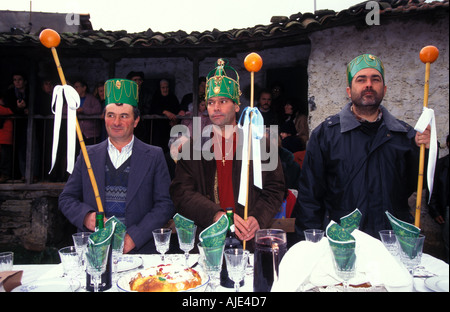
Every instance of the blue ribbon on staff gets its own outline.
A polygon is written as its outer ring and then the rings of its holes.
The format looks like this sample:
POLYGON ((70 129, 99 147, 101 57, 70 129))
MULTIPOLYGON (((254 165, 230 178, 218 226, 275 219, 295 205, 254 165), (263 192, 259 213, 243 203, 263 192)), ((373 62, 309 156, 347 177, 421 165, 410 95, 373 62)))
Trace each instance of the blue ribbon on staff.
POLYGON ((248 176, 247 165, 250 158, 248 147, 251 143, 251 151, 250 151, 253 161, 253 180, 254 185, 262 189, 261 153, 260 148, 260 141, 264 136, 264 119, 257 107, 246 107, 242 113, 238 123, 238 127, 243 130, 244 136, 242 154, 242 161, 240 185, 238 203, 242 205, 245 205, 248 188, 248 176), (249 141, 249 132, 251 129, 251 141, 249 141))

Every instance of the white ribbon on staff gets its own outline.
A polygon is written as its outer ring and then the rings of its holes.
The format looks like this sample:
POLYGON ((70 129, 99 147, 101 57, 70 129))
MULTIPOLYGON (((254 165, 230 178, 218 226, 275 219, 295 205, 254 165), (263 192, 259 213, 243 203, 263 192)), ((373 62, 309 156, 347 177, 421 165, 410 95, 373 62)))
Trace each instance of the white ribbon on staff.
POLYGON ((260 146, 260 141, 264 136, 264 123, 263 118, 260 112, 257 108, 246 107, 246 108, 242 113, 238 125, 239 128, 243 129, 244 141, 243 139, 242 162, 238 203, 245 207, 248 184, 247 186, 248 177, 247 166, 250 155, 253 157, 253 175, 254 185, 262 189, 261 155, 260 146), (251 142, 251 155, 248 154, 249 134, 250 126, 252 131, 251 142), (243 125, 240 124, 243 117, 244 119, 243 125))
POLYGON ((422 134, 424 132, 428 125, 431 125, 430 136, 430 143, 428 159, 427 176, 427 181, 429 193, 429 200, 431 197, 433 187, 435 168, 437 157, 437 139, 435 117, 434 110, 423 106, 423 111, 414 129, 422 134))
POLYGON ((52 111, 55 116, 54 119, 53 144, 52 149, 52 162, 50 172, 52 171, 55 163, 59 140, 59 135, 61 123, 64 99, 66 97, 67 107, 67 172, 72 173, 74 165, 75 159, 76 133, 76 111, 80 104, 80 98, 78 92, 72 87, 68 85, 58 85, 53 89, 52 104, 52 111))

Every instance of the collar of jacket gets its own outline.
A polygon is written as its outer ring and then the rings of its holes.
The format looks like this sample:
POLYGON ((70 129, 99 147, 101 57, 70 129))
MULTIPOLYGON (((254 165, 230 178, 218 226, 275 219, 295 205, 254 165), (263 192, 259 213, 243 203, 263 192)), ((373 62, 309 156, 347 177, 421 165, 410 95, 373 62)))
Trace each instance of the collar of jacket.
MULTIPOLYGON (((347 132, 352 130, 360 126, 360 123, 355 116, 351 110, 351 103, 349 103, 338 113, 339 121, 341 125, 341 133, 347 132)), ((391 114, 389 112, 383 105, 379 105, 383 116, 382 118, 383 122, 386 126, 389 131, 402 132, 408 132, 408 129, 397 119, 391 114)))

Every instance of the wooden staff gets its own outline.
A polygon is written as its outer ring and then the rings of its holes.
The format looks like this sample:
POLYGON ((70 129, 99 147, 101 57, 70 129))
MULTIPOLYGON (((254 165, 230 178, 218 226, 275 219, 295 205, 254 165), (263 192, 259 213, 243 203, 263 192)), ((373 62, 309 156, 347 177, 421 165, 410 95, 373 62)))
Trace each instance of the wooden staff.
MULTIPOLYGON (((258 54, 253 52, 246 56, 244 63, 246 70, 250 72, 251 76, 251 84, 250 103, 250 107, 253 108, 254 106, 254 73, 259 71, 262 66, 262 58, 258 54)), ((252 116, 252 112, 249 117, 250 118, 249 125, 248 153, 247 170, 247 181, 246 187, 247 185, 246 199, 244 213, 244 220, 247 221, 248 217, 248 208, 249 186, 249 172, 250 164, 251 146, 252 128, 251 124, 252 116)), ((243 244, 243 249, 246 250, 246 242, 244 239, 243 244)))
MULTIPOLYGON (((423 107, 428 107, 429 84, 430 74, 430 64, 434 62, 438 58, 439 54, 439 50, 434 46, 425 46, 420 52, 420 58, 422 62, 426 64, 425 71, 425 77, 424 92, 423 107)), ((419 168, 417 190, 416 206, 415 217, 415 226, 420 227, 421 201, 422 197, 423 181, 424 161, 425 157, 425 144, 420 144, 420 151, 419 168)))
MULTIPOLYGON (((58 72, 62 85, 66 85, 66 81, 59 59, 56 48, 60 43, 60 38, 59 34, 55 31, 51 29, 44 29, 40 34, 39 38, 42 44, 46 47, 51 49, 52 53, 58 72)), ((87 152, 82 133, 77 119, 75 115, 76 125, 76 130, 81 149, 87 168, 88 172, 95 196, 97 207, 99 212, 104 212, 96 181, 87 152)))

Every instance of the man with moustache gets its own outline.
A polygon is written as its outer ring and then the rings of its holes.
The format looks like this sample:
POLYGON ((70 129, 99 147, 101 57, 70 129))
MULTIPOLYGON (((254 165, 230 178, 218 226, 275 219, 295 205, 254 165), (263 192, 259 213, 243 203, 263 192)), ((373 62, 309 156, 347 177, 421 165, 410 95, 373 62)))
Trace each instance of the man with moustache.
MULTIPOLYGON (((140 112, 138 108, 138 86, 135 82, 125 79, 111 79, 105 82, 105 105, 104 112, 105 126, 109 137, 104 141, 95 145, 87 146, 87 151, 98 187, 106 218, 115 216, 127 226, 127 233, 124 240, 124 253, 156 253, 152 230, 163 227, 173 216, 174 210, 168 191, 170 183, 170 178, 166 162, 161 148, 146 144, 134 136, 134 130, 140 120, 140 112)), ((76 226, 79 231, 94 231, 97 207, 95 195, 92 187, 84 158, 80 155, 59 199, 59 208, 72 224, 76 226)))
POLYGON ((257 106, 262 115, 264 120, 264 124, 266 127, 270 127, 270 125, 277 125, 278 123, 278 117, 275 111, 271 106, 272 98, 271 92, 268 90, 262 90, 259 97, 258 104, 257 106))
POLYGON ((277 167, 271 171, 262 171, 262 189, 253 185, 253 165, 250 165, 248 202, 248 219, 244 221, 244 206, 238 203, 242 157, 236 150, 242 150, 242 131, 237 129, 236 115, 239 111, 240 98, 239 81, 236 71, 226 63, 224 59, 219 59, 216 64, 216 68, 208 74, 206 85, 206 98, 208 114, 213 125, 209 137, 201 137, 212 143, 211 149, 207 146, 208 152, 212 157, 208 160, 203 151, 206 145, 195 147, 195 137, 183 145, 182 149, 189 148, 190 152, 189 157, 182 157, 177 163, 174 177, 170 189, 170 193, 176 209, 178 213, 194 221, 198 228, 197 235, 224 215, 228 206, 233 208, 236 233, 239 239, 249 241, 249 249, 252 249, 254 235, 258 229, 268 227, 281 206, 285 190, 283 171, 277 154, 277 167), (201 148, 201 159, 195 159, 193 154, 201 148), (233 78, 227 74, 234 74, 238 78, 233 78))
POLYGON ((359 208, 362 214, 359 229, 377 238, 378 231, 391 228, 384 211, 388 211, 399 219, 412 223, 413 218, 409 211, 408 198, 416 190, 419 158, 419 147, 422 143, 429 147, 430 137, 430 129, 425 130, 423 134, 417 132, 409 125, 395 118, 381 103, 387 89, 384 78, 384 68, 380 59, 374 55, 364 54, 353 59, 347 66, 347 76, 348 82, 347 93, 351 100, 339 113, 328 118, 313 131, 309 140, 300 178, 298 197, 294 212, 297 233, 302 239, 304 230, 310 228, 324 229, 332 219, 339 224, 340 218, 359 208))

